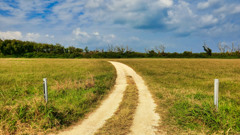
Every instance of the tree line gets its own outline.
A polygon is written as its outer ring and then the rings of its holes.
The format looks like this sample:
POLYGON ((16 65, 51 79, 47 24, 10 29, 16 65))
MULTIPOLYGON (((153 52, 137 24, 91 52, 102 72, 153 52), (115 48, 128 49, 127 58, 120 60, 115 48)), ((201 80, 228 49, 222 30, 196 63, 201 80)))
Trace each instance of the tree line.
POLYGON ((174 53, 165 52, 166 47, 164 45, 156 46, 151 50, 146 49, 144 53, 140 52, 136 52, 131 49, 127 46, 117 46, 109 45, 107 50, 102 49, 90 50, 86 46, 84 49, 80 48, 77 48, 73 46, 65 47, 59 44, 52 45, 54 44, 39 43, 27 41, 15 40, 16 39, 10 40, 0 40, 0 57, 15 57, 38 58, 240 58, 240 45, 237 49, 233 44, 231 50, 227 45, 221 46, 221 43, 217 44, 220 50, 220 53, 212 53, 212 50, 204 42, 203 48, 205 52, 199 53, 193 53, 190 51, 185 51, 181 53, 174 52, 174 53))

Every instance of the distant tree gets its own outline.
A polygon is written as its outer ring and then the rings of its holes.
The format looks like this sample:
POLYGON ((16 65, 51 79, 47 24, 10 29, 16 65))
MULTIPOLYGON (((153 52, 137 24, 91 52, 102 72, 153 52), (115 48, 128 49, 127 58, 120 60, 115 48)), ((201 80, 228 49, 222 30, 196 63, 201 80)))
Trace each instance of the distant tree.
POLYGON ((114 46, 109 44, 108 43, 108 47, 107 52, 113 52, 114 50, 114 46))
POLYGON ((84 48, 85 53, 89 53, 89 50, 87 46, 84 48))
POLYGON ((57 43, 54 47, 54 48, 53 52, 57 54, 61 54, 64 53, 64 47, 60 44, 57 43))
POLYGON ((184 50, 183 55, 187 57, 191 57, 192 56, 192 52, 190 51, 185 51, 184 50))
POLYGON ((1 38, 0 40, 0 55, 2 52, 1 53, 2 48, 2 42, 3 42, 1 38))
POLYGON ((218 47, 221 53, 224 53, 225 51, 225 50, 224 46, 220 45, 223 43, 219 42, 218 45, 218 47))
POLYGON ((156 51, 157 52, 159 53, 157 54, 164 53, 166 48, 163 44, 160 44, 162 45, 156 46, 154 48, 156 51))
POLYGON ((76 48, 74 46, 70 46, 68 47, 69 53, 73 53, 76 52, 76 48))
POLYGON ((210 56, 212 55, 212 50, 207 46, 206 42, 204 42, 204 46, 203 47, 205 52, 210 56))
POLYGON ((240 52, 240 45, 239 43, 237 50, 236 48, 236 52, 240 52))

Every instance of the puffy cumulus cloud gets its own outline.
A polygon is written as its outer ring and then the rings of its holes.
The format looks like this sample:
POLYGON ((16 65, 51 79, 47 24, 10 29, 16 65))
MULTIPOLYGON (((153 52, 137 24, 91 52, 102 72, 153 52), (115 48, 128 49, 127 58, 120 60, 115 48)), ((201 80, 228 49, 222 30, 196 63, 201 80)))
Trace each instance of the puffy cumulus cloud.
POLYGON ((166 14, 164 14, 165 10, 173 6, 173 0, 152 0, 148 1, 142 0, 118 0, 120 1, 112 0, 89 0, 86 4, 84 9, 84 13, 85 14, 80 17, 81 20, 85 20, 87 19, 92 21, 88 23, 97 22, 99 22, 109 24, 125 26, 129 26, 134 28, 143 29, 151 29, 158 28, 156 27, 162 28, 163 25, 162 20, 166 14), (89 15, 90 17, 92 19, 89 19, 89 15))
POLYGON ((174 7, 167 12, 168 16, 168 18, 166 20, 166 24, 172 28, 172 31, 176 31, 174 32, 179 36, 188 36, 193 30, 194 32, 196 28, 198 23, 198 16, 194 13, 193 12, 189 6, 189 3, 182 1, 180 1, 179 4, 175 5, 174 6, 174 7))
POLYGON ((97 43, 99 44, 110 43, 117 37, 113 34, 102 35, 98 32, 87 32, 83 31, 79 28, 77 28, 73 30, 72 33, 74 36, 73 40, 76 42, 79 42, 85 44, 90 44, 97 43))
POLYGON ((114 38, 117 37, 113 34, 110 34, 109 36, 110 38, 114 38))
POLYGON ((240 2, 231 0, 202 0, 198 1, 182 0, 96 0, 63 0, 59 1, 55 0, 49 0, 45 1, 37 0, 32 1, 18 0, 17 2, 13 1, 0 1, 0 8, 1 12, 0 19, 0 30, 5 32, 0 33, 1 38, 13 38, 27 40, 35 40, 38 42, 57 42, 74 45, 70 43, 73 40, 78 45, 96 45, 116 42, 118 44, 127 44, 131 43, 136 45, 153 44, 150 42, 158 42, 158 40, 166 39, 175 38, 175 35, 187 40, 187 36, 191 37, 192 35, 200 38, 208 36, 210 38, 216 36, 220 37, 222 32, 226 35, 232 35, 233 31, 235 35, 239 35, 240 27, 240 22, 238 18, 240 17, 240 2), (134 38, 133 35, 136 35, 142 38, 134 38), (11 29, 16 29, 19 31, 8 31, 11 29), (52 35, 47 34, 50 30, 52 35))
POLYGON ((222 27, 215 26, 209 29, 206 29, 203 31, 205 34, 215 38, 218 37, 227 37, 230 38, 228 37, 240 38, 238 37, 239 33, 238 35, 240 28, 240 26, 235 24, 227 23, 221 26, 222 27))
POLYGON ((79 28, 75 28, 77 29, 74 29, 72 33, 77 37, 81 36, 82 37, 89 37, 89 34, 86 32, 80 30, 82 29, 79 28))
POLYGON ((29 41, 36 41, 40 36, 40 34, 38 33, 27 33, 25 39, 29 41))
POLYGON ((85 6, 87 8, 99 8, 101 5, 102 7, 102 5, 104 2, 104 0, 88 0, 85 6))
POLYGON ((209 25, 214 24, 218 22, 218 21, 219 20, 212 15, 203 15, 205 16, 201 16, 201 21, 203 25, 209 25))
POLYGON ((4 32, 0 31, 0 39, 4 39, 2 40, 9 39, 14 39, 26 41, 30 41, 41 42, 54 43, 49 40, 50 38, 51 40, 55 38, 54 37, 56 36, 47 34, 44 36, 39 33, 30 33, 32 32, 24 34, 20 31, 8 31, 4 32))
POLYGON ((200 2, 197 4, 197 8, 200 9, 205 9, 210 7, 219 2, 219 0, 209 0, 205 2, 200 2))
POLYGON ((204 29, 208 29, 218 24, 219 20, 214 14, 206 14, 200 15, 194 12, 192 8, 191 10, 190 4, 184 1, 180 1, 180 2, 167 12, 168 13, 168 17, 166 20, 166 24, 170 26, 171 26, 172 29, 171 29, 176 35, 177 36, 183 37, 188 36, 195 33, 201 33, 204 29))
POLYGON ((53 35, 46 34, 45 37, 47 38, 51 38, 52 39, 56 37, 53 35))
POLYGON ((75 40, 79 41, 83 43, 87 43, 91 37, 90 36, 87 32, 83 31, 79 28, 77 28, 73 30, 72 33, 75 37, 73 40, 75 40))
POLYGON ((158 6, 163 8, 166 7, 171 7, 173 5, 173 1, 171 0, 157 0, 157 2, 158 6))
POLYGON ((11 31, 1 32, 0 30, 0 38, 3 39, 22 39, 23 37, 21 32, 19 31, 11 31))
POLYGON ((100 35, 99 32, 93 32, 93 35, 98 36, 100 35))

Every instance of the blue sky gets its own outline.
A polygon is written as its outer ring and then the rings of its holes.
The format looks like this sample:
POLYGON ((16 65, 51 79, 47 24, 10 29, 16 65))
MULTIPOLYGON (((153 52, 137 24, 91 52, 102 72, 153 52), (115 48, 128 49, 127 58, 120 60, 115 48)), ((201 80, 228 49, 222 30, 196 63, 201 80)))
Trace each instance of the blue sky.
POLYGON ((219 42, 231 46, 233 41, 236 47, 240 44, 240 1, 230 0, 149 0, 58 0, 0 0, 0 39, 16 39, 40 42, 45 43, 59 43, 65 46, 73 46, 83 48, 87 46, 91 49, 105 49, 110 45, 127 45, 134 50, 144 52, 145 49, 151 49, 162 44, 166 47, 166 52, 181 52, 186 51, 203 52, 202 46, 204 41, 215 52, 219 52, 218 45, 219 42))

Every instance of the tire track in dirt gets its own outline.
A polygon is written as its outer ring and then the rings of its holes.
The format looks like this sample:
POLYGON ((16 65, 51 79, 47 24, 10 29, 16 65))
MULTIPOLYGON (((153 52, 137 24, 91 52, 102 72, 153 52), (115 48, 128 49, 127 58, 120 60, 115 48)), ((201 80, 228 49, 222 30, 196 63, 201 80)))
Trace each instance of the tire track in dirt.
POLYGON ((67 131, 62 132, 59 134, 66 135, 93 135, 97 130, 103 126, 106 120, 112 117, 117 110, 121 101, 122 101, 123 94, 126 88, 127 84, 126 77, 127 75, 132 76, 133 79, 137 87, 139 95, 138 101, 138 105, 134 117, 133 123, 131 127, 131 135, 152 135, 157 134, 157 129, 158 123, 160 119, 159 115, 155 112, 155 109, 157 105, 155 104, 150 92, 149 91, 143 80, 133 69, 126 65, 119 62, 108 61, 112 64, 113 64, 116 69, 117 73, 117 77, 115 86, 113 91, 106 100, 104 100, 102 104, 100 106, 96 111, 89 115, 89 117, 84 120, 83 121, 80 125, 76 126, 72 129, 67 131))
POLYGON ((96 111, 89 115, 89 117, 84 120, 83 121, 80 125, 74 127, 74 128, 67 131, 64 131, 59 134, 64 135, 92 135, 100 128, 101 128, 107 119, 111 118, 111 117, 118 108, 121 101, 122 101, 123 93, 125 90, 127 85, 126 76, 122 67, 118 66, 118 63, 114 63, 110 62, 115 66, 117 72, 116 85, 115 83, 114 89, 107 99, 103 101, 99 108, 97 109, 96 110, 96 111))
POLYGON ((160 121, 160 117, 155 111, 155 109, 157 105, 155 104, 150 92, 149 91, 142 78, 142 77, 137 74, 133 69, 126 65, 121 63, 118 64, 123 68, 127 75, 132 76, 136 84, 138 90, 139 96, 139 101, 134 118, 133 124, 131 128, 131 135, 152 135, 157 134, 157 130, 159 119, 160 121))

